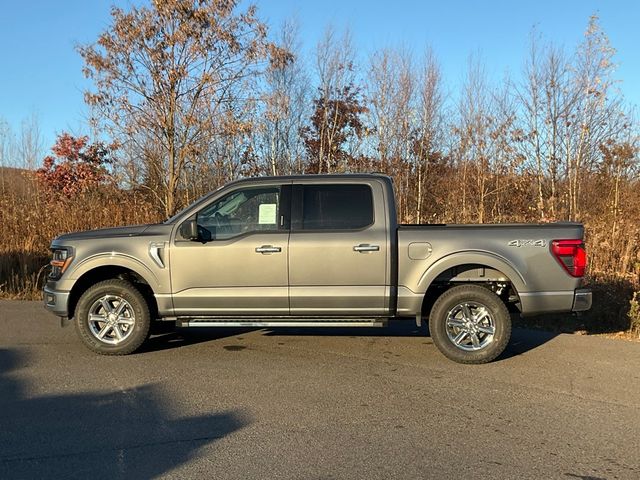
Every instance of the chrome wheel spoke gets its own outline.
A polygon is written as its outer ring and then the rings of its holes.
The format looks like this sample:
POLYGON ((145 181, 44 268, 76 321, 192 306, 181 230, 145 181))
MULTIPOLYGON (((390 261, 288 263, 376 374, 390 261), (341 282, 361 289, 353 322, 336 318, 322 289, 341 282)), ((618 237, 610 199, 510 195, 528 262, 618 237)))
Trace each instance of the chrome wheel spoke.
POLYGON ((111 306, 105 297, 100 300, 102 307, 104 310, 105 315, 111 313, 112 313, 112 308, 111 306))
POLYGON ((89 321, 92 322, 106 322, 107 320, 106 315, 98 314, 90 314, 89 317, 89 321))
POLYGON ((94 301, 89 310, 86 320, 91 334, 98 340, 103 343, 111 345, 117 345, 123 342, 131 335, 134 330, 135 322, 135 316, 134 311, 130 303, 125 299, 117 295, 106 295, 94 301))
POLYGON ((458 348, 465 351, 478 351, 484 349, 494 341, 495 329, 495 322, 491 311, 487 306, 476 301, 469 300, 461 302, 451 308, 447 314, 445 324, 446 333, 450 341, 458 348))
POLYGON ((449 318, 447 321, 447 325, 449 326, 456 327, 460 328, 465 326, 465 322, 462 320, 455 318, 449 318))
POLYGON ((495 329, 494 327, 486 326, 480 326, 479 324, 478 329, 478 331, 482 333, 484 333, 488 335, 494 335, 495 331, 495 329))
POLYGON ((112 329, 112 325, 108 324, 105 324, 100 331, 99 330, 98 337, 99 339, 103 339, 108 332, 108 331, 112 329))
POLYGON ((460 344, 464 338, 468 335, 468 332, 464 331, 462 331, 458 333, 458 334, 453 340, 453 341, 456 345, 460 345, 460 344))
POLYGON ((464 317, 465 318, 463 319, 468 321, 473 319, 473 316, 469 308, 468 304, 465 303, 461 305, 461 309, 464 317))
POLYGON ((474 318, 475 323, 480 323, 489 315, 487 310, 485 309, 487 308, 481 307, 483 308, 479 309, 474 318))
POLYGON ((121 300, 116 308, 113 313, 117 316, 121 316, 127 305, 127 304, 128 303, 123 300, 121 300))
POLYGON ((123 337, 122 333, 119 326, 117 324, 113 326, 113 330, 118 340, 121 341, 123 337))

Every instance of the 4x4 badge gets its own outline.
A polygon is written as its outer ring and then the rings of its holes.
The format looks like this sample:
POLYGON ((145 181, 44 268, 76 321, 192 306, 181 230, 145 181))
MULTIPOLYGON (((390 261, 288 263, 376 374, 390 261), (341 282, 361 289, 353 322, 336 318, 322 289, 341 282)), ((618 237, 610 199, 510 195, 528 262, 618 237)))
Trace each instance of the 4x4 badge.
POLYGON ((535 240, 533 239, 515 239, 517 240, 512 240, 508 242, 508 246, 517 247, 531 246, 536 247, 546 247, 546 240, 542 239, 535 240))

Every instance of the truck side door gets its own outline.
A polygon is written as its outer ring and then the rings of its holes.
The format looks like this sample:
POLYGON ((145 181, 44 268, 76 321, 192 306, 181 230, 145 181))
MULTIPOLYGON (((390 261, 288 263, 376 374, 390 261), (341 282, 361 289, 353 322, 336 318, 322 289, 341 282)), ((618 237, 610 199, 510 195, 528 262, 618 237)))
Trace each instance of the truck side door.
POLYGON ((181 236, 181 227, 177 229, 171 252, 171 276, 174 310, 177 315, 287 315, 289 311, 288 286, 288 258, 290 185, 266 185, 243 186, 235 189, 201 209, 196 216, 200 239, 192 242, 181 236))
POLYGON ((388 257, 390 249, 390 240, 387 228, 387 218, 382 185, 375 181, 366 182, 338 181, 330 183, 320 180, 312 180, 303 184, 293 185, 292 210, 292 227, 289 246, 289 264, 290 310, 292 315, 335 315, 346 316, 383 315, 389 312, 389 278, 388 257))

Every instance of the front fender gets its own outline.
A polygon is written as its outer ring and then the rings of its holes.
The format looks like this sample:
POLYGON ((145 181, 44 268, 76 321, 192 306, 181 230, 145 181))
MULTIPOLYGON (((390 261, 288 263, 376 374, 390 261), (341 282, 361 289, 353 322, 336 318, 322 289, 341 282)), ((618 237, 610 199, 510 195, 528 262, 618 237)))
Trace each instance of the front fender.
POLYGON ((134 272, 144 279, 154 292, 162 292, 164 287, 154 272, 142 262, 134 257, 122 253, 114 252, 93 255, 84 259, 79 263, 75 265, 72 263, 72 268, 67 277, 69 281, 75 281, 81 277, 86 273, 98 267, 115 266, 126 268, 134 272))

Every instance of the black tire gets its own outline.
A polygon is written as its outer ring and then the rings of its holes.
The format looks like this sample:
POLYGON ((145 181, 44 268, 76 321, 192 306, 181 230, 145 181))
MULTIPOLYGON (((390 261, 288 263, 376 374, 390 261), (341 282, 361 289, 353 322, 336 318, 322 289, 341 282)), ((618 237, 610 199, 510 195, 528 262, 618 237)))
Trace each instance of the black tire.
POLYGON ((85 291, 79 300, 75 312, 75 320, 76 330, 81 340, 90 350, 103 355, 125 355, 135 352, 148 338, 151 321, 149 307, 145 299, 132 283, 119 279, 111 279, 97 283, 85 291), (116 312, 124 299, 122 316, 116 312), (99 317, 105 317, 105 322, 91 320, 99 317), (105 332, 102 340, 98 337, 103 331, 105 332), (110 320, 115 325, 107 325, 110 320), (113 317, 106 313, 110 311, 113 317))
POLYGON ((466 364, 481 364, 490 362, 500 355, 505 349, 510 339, 511 333, 511 317, 503 301, 487 288, 477 285, 462 285, 451 288, 443 293, 435 302, 430 313, 429 322, 430 335, 437 348, 448 358, 456 362, 466 364), (483 306, 486 310, 487 314, 482 311, 483 306), (471 318, 471 322, 467 322, 467 317, 471 318), (487 332, 493 330, 492 335, 487 332))

